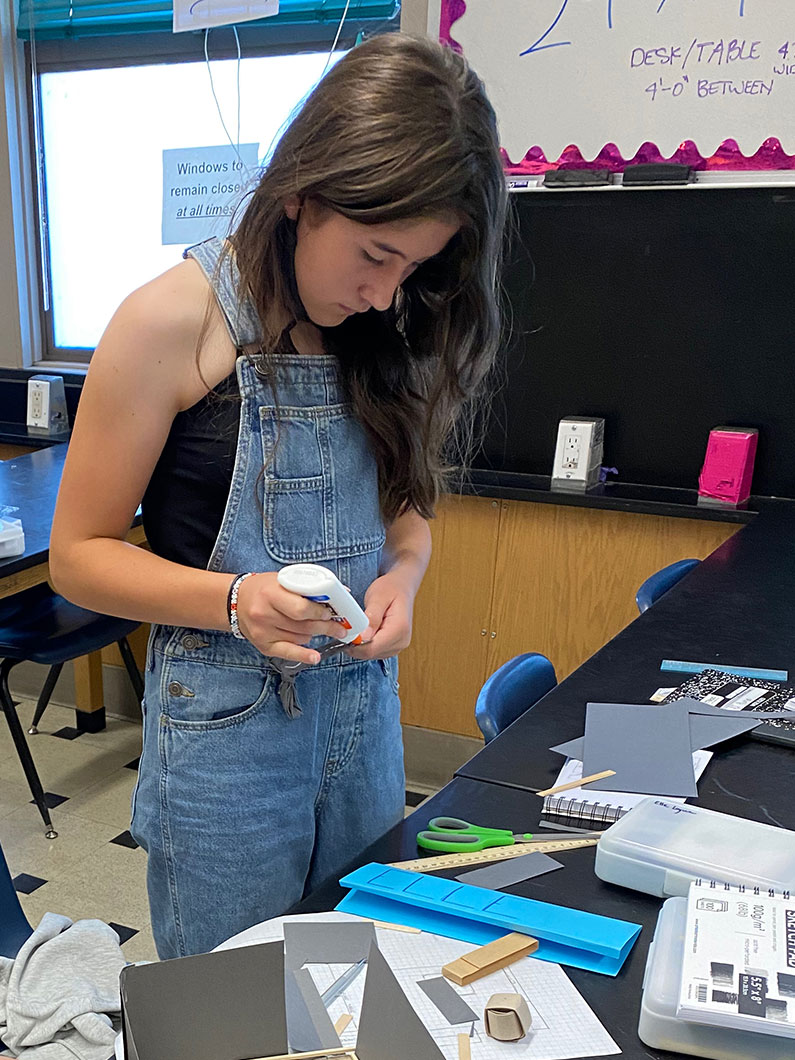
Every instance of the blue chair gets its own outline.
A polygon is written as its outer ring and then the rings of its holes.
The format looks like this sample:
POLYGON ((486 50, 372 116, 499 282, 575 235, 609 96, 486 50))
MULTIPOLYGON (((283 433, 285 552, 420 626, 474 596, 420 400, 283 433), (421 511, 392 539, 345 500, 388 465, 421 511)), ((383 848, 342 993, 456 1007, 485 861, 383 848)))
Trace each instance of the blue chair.
POLYGON ((21 907, 2 849, 0 847, 0 955, 9 958, 15 958, 20 948, 31 934, 32 930, 21 907))
POLYGON ((494 738, 556 685, 557 681, 553 665, 544 655, 537 653, 524 653, 506 662, 493 673, 484 684, 478 696, 475 708, 475 718, 486 743, 494 738))
POLYGON ((665 593, 671 588, 694 567, 701 562, 697 559, 685 559, 671 564, 659 570, 644 581, 636 593, 636 603, 641 614, 647 610, 665 593))
POLYGON ((8 685, 9 674, 14 667, 25 660, 40 663, 51 667, 38 701, 29 733, 35 734, 64 663, 117 643, 138 701, 143 699, 143 683, 127 639, 140 623, 97 613, 75 606, 43 584, 20 592, 0 602, 0 706, 5 716, 34 800, 45 824, 47 839, 56 838, 42 787, 8 685))

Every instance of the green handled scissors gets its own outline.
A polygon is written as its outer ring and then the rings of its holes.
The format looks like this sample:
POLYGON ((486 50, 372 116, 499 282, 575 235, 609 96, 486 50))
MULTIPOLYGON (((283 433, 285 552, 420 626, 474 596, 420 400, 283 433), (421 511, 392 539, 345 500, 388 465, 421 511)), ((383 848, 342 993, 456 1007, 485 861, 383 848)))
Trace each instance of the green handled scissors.
POLYGON ((449 817, 437 817, 429 820, 428 829, 417 833, 417 845, 423 849, 446 852, 471 851, 478 851, 488 847, 512 845, 518 842, 530 842, 533 838, 532 833, 516 834, 507 829, 496 829, 477 826, 460 819, 449 817))

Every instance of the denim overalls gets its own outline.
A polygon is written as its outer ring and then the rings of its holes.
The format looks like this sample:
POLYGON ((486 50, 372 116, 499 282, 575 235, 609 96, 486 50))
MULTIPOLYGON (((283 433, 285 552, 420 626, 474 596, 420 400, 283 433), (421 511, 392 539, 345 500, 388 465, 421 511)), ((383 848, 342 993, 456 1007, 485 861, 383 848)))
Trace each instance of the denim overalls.
MULTIPOLYGON (((205 951, 248 926, 278 915, 330 877, 403 816, 404 784, 396 660, 358 661, 340 653, 297 675, 295 688, 302 714, 289 718, 279 696, 280 674, 268 657, 231 633, 158 625, 151 629, 145 678, 143 753, 133 803, 132 835, 148 854, 148 887, 154 936, 161 959, 205 951)), ((330 567, 359 601, 378 574, 385 532, 379 511, 375 462, 363 431, 346 403, 335 356, 276 355, 278 416, 270 383, 256 372, 255 360, 242 354, 235 363, 241 398, 240 426, 233 477, 225 513, 208 569, 223 572, 276 571, 289 562, 318 562, 330 567)), ((250 302, 237 299, 237 271, 230 257, 216 276, 221 241, 211 240, 189 251, 206 273, 238 350, 257 342, 260 327, 250 302)))

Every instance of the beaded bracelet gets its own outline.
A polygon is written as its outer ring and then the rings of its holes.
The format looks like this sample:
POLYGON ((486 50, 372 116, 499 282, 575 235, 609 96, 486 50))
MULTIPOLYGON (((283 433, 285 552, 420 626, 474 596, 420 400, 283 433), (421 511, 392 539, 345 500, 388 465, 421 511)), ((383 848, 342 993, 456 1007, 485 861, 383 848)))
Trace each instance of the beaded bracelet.
POLYGON ((237 613, 237 605, 239 590, 242 582, 257 572, 248 572, 236 576, 230 585, 227 602, 227 610, 232 635, 238 639, 247 639, 244 634, 240 629, 237 613))

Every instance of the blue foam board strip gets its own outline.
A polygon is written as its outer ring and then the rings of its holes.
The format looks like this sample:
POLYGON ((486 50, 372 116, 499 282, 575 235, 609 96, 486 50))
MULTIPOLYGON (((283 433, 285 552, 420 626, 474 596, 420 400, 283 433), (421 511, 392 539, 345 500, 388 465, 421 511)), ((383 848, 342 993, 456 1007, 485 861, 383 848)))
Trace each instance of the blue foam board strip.
POLYGON ((336 908, 377 919, 389 920, 482 945, 512 931, 530 934, 540 941, 535 957, 613 975, 619 971, 641 929, 639 925, 530 899, 487 890, 425 874, 407 871, 372 862, 356 870, 339 881, 352 890, 336 908))
MULTIPOLYGON (((337 909, 372 919, 401 924, 446 937, 453 938, 480 946, 504 936, 507 932, 499 928, 448 914, 437 913, 418 907, 380 897, 356 890, 351 892, 338 904, 337 909)), ((631 943, 627 949, 627 953, 616 959, 587 953, 583 951, 553 943, 539 938, 539 945, 532 958, 615 976, 620 970, 626 956, 631 948, 631 943)))
POLYGON ((707 669, 712 670, 717 670, 737 676, 767 680, 782 681, 788 681, 788 671, 784 670, 764 669, 744 667, 734 667, 721 664, 715 661, 709 662, 691 662, 675 660, 663 660, 660 666, 660 670, 675 672, 697 674, 707 669))

